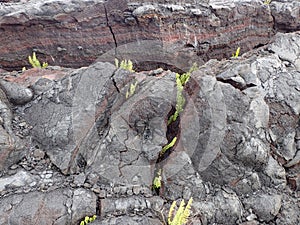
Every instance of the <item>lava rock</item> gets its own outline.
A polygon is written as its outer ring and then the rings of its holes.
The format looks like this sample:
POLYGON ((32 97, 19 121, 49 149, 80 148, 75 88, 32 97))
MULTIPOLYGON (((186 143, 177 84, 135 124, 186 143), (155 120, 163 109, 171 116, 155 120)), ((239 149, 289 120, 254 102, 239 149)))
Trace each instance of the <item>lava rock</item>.
POLYGON ((282 196, 281 195, 271 194, 256 194, 258 195, 254 195, 249 198, 244 200, 243 203, 245 204, 246 208, 252 208, 254 213, 256 214, 261 221, 269 222, 269 221, 273 220, 278 213, 281 207, 282 196))

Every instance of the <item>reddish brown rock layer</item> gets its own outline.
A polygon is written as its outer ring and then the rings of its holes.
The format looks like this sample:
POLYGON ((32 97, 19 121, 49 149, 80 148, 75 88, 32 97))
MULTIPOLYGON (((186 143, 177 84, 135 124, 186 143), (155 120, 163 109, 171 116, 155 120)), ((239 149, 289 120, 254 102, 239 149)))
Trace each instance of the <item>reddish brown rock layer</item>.
POLYGON ((153 3, 138 2, 122 0, 112 0, 104 2, 100 0, 80 1, 49 1, 38 3, 30 2, 24 3, 6 4, 0 5, 0 65, 4 70, 21 69, 24 65, 28 65, 27 58, 33 51, 37 52, 38 58, 42 61, 46 61, 51 65, 58 65, 68 67, 79 67, 88 65, 94 62, 97 58, 111 60, 117 56, 121 58, 130 58, 139 64, 149 61, 155 61, 185 69, 193 62, 201 63, 211 58, 221 59, 230 57, 237 47, 241 47, 241 54, 253 48, 266 44, 274 32, 273 27, 274 23, 269 6, 265 5, 260 1, 247 1, 231 2, 214 0, 209 3, 205 2, 195 4, 188 0, 178 2, 152 1, 153 3), (151 41, 158 43, 158 49, 153 50, 153 45, 142 41, 151 41), (133 49, 138 49, 136 53, 132 53, 133 49))

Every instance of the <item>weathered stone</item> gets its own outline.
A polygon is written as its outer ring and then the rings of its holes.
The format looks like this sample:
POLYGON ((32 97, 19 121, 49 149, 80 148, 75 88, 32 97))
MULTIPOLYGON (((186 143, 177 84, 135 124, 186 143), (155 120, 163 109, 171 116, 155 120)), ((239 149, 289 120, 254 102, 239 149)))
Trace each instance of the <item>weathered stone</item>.
POLYGON ((0 211, 0 220, 2 224, 18 224, 22 225, 29 224, 53 224, 57 225, 62 224, 77 224, 87 215, 92 215, 96 214, 96 196, 89 191, 82 189, 76 189, 74 192, 68 189, 59 189, 45 193, 39 192, 31 192, 27 194, 8 196, 10 197, 5 197, 0 200, 1 204, 0 211))
POLYGON ((277 216, 276 221, 277 224, 282 224, 286 225, 291 224, 297 224, 300 220, 300 216, 298 212, 299 212, 300 208, 298 202, 298 198, 292 199, 290 199, 288 195, 283 195, 281 209, 280 207, 280 212, 277 216))
POLYGON ((26 194, 20 195, 15 195, 3 198, 0 200, 1 202, 0 212, 1 224, 17 224, 21 225, 34 224, 45 224, 43 225, 54 224, 56 225, 61 224, 67 224, 70 219, 70 215, 67 214, 67 210, 64 205, 68 197, 62 194, 61 190, 57 190, 52 192, 46 193, 34 192, 26 194))
POLYGON ((291 189, 296 191, 300 190, 300 175, 298 174, 299 175, 290 176, 288 179, 288 184, 290 185, 291 189))
POLYGON ((138 225, 142 224, 149 225, 156 225, 161 223, 160 219, 143 216, 130 216, 124 215, 126 216, 122 216, 111 218, 105 219, 101 221, 94 221, 93 224, 96 225, 109 225, 113 224, 132 225, 138 225))
POLYGON ((259 220, 267 222, 268 222, 276 217, 281 207, 281 203, 282 195, 258 194, 252 196, 247 199, 244 199, 243 203, 245 204, 246 208, 252 208, 255 214, 258 216, 259 220))
POLYGON ((240 225, 259 225, 259 222, 254 220, 250 221, 249 221, 238 224, 240 225))
POLYGON ((70 169, 74 170, 78 163, 81 168, 85 167, 84 159, 78 152, 77 145, 79 145, 93 124, 92 116, 95 116, 95 103, 102 89, 100 85, 105 86, 107 81, 112 83, 110 79, 115 68, 104 63, 105 71, 98 70, 101 66, 97 69, 97 65, 89 71, 83 70, 77 71, 78 75, 73 74, 56 83, 52 89, 46 91, 43 100, 35 100, 31 107, 25 110, 26 117, 33 127, 32 133, 42 145, 47 146, 46 150, 53 163, 57 165, 64 173, 68 173, 70 169), (53 112, 62 112, 57 114, 53 118, 53 112), (40 104, 44 105, 44 109, 39 109, 40 104), (77 162, 73 161, 74 157, 78 157, 77 162), (84 88, 90 86, 89 90, 84 88), (81 86, 78 84, 80 80, 81 86))
POLYGON ((20 105, 24 104, 28 102, 33 98, 33 94, 31 90, 31 89, 24 87, 16 83, 14 83, 8 82, 4 80, 0 80, 0 85, 1 87, 5 92, 10 102, 15 104, 20 105))
POLYGON ((230 185, 236 192, 236 193, 240 195, 242 194, 246 195, 261 189, 262 185, 262 183, 258 174, 257 173, 247 172, 246 173, 243 177, 239 178, 236 179, 231 182, 230 185))
POLYGON ((277 161, 272 157, 270 156, 264 172, 268 177, 269 178, 265 180, 265 184, 269 186, 269 185, 273 185, 278 188, 284 188, 286 185, 286 173, 283 167, 279 165, 277 161))
POLYGON ((272 15, 274 16, 274 22, 276 27, 281 31, 296 31, 300 29, 300 24, 299 19, 300 13, 299 9, 300 5, 299 1, 290 1, 282 0, 280 1, 272 1, 270 5, 272 15))
POLYGON ((208 224, 215 223, 219 223, 234 224, 241 218, 242 214, 242 205, 237 196, 233 193, 228 193, 224 191, 221 191, 217 192, 215 197, 206 201, 200 202, 195 202, 193 203, 193 207, 196 211, 198 213, 203 217, 203 219, 208 221, 208 224), (231 216, 229 217, 226 215, 230 214, 231 216))
POLYGON ((291 34, 277 33, 275 39, 275 41, 269 45, 268 49, 276 54, 283 60, 289 61, 290 63, 294 64, 297 59, 299 59, 300 51, 300 47, 296 44, 300 42, 300 34, 291 34))
MULTIPOLYGON (((18 137, 14 136, 12 132, 11 123, 10 118, 6 117, 1 118, 5 121, 3 125, 1 126, 0 125, 0 171, 1 171, 16 163, 21 160, 21 159, 26 153, 26 152, 23 148, 23 146, 18 137), (4 128, 2 127, 3 126, 7 129, 2 129, 4 128)), ((0 114, 3 113, 7 115, 9 109, 4 106, 4 104, 0 102, 0 114), (1 109, 1 106, 5 107, 1 109)))
POLYGON ((95 194, 92 192, 88 190, 82 189, 76 189, 73 194, 72 205, 72 209, 71 207, 72 213, 72 223, 77 223, 77 221, 84 219, 85 216, 90 215, 96 215, 97 202, 97 198, 95 194))
POLYGON ((25 171, 21 170, 14 175, 9 177, 1 177, 0 180, 0 195, 4 190, 11 189, 15 189, 23 187, 28 185, 33 182, 37 180, 37 178, 33 176, 29 173, 25 171))
POLYGON ((140 197, 134 196, 131 197, 114 199, 103 199, 99 202, 101 202, 100 208, 101 206, 101 212, 103 217, 108 217, 112 215, 116 216, 134 214, 145 214, 145 212, 151 210, 151 207, 154 207, 154 210, 158 210, 156 205, 158 204, 160 209, 162 208, 163 200, 160 198, 153 198, 145 199, 140 197))

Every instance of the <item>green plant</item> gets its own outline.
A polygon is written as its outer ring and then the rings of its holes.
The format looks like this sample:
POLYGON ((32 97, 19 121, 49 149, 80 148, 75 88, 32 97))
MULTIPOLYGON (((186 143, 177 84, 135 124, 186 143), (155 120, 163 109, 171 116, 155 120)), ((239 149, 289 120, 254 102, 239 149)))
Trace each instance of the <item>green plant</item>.
POLYGON ((160 155, 163 155, 166 151, 174 146, 177 140, 177 137, 174 137, 171 142, 163 147, 160 153, 160 155))
POLYGON ((161 175, 162 171, 163 170, 159 169, 153 181, 152 189, 153 188, 155 190, 159 189, 161 186, 161 182, 162 178, 161 175))
POLYGON ((83 219, 80 223, 80 225, 85 225, 94 221, 97 217, 98 216, 94 215, 90 217, 88 216, 85 217, 84 220, 83 219))
POLYGON ((176 74, 177 93, 176 107, 175 109, 176 109, 173 115, 172 114, 168 120, 168 125, 177 120, 177 118, 182 111, 183 111, 183 107, 185 103, 185 99, 183 95, 183 86, 180 80, 180 75, 178 74, 176 74))
POLYGON ((173 201, 173 202, 170 208, 168 216, 168 225, 183 225, 187 223, 188 222, 188 218, 190 214, 192 202, 193 200, 194 199, 190 198, 186 206, 184 200, 182 200, 179 207, 176 212, 175 214, 174 212, 177 201, 173 201))
MULTIPOLYGON (((49 65, 47 64, 49 63, 43 62, 42 66, 41 64, 38 59, 37 60, 36 54, 34 51, 32 57, 30 56, 28 56, 29 63, 31 64, 33 68, 45 68, 49 65)), ((24 68, 23 69, 24 71, 24 68)), ((26 68, 25 69, 26 71, 26 68)))
POLYGON ((132 96, 135 92, 136 87, 138 82, 137 81, 133 84, 130 84, 129 90, 127 90, 126 95, 126 99, 132 96))
POLYGON ((195 62, 188 72, 184 73, 181 75, 180 75, 179 79, 180 77, 180 81, 183 86, 187 83, 190 77, 192 72, 196 71, 198 68, 197 64, 195 62))
POLYGON ((234 54, 232 54, 233 59, 234 58, 238 58, 239 56, 240 51, 240 47, 239 46, 234 54))
POLYGON ((265 0, 264 3, 264 4, 269 5, 270 4, 272 0, 265 0))
POLYGON ((115 65, 117 68, 121 68, 127 70, 131 72, 136 72, 133 69, 133 64, 131 60, 126 60, 126 59, 121 61, 121 63, 119 63, 119 61, 116 57, 115 60, 115 65))
POLYGON ((183 95, 183 91, 184 85, 188 82, 192 72, 194 72, 198 68, 196 63, 195 62, 188 72, 184 73, 181 75, 180 76, 177 72, 176 75, 177 93, 176 107, 175 110, 174 114, 170 116, 170 117, 168 120, 168 125, 177 120, 177 118, 182 111, 185 103, 185 99, 183 95))

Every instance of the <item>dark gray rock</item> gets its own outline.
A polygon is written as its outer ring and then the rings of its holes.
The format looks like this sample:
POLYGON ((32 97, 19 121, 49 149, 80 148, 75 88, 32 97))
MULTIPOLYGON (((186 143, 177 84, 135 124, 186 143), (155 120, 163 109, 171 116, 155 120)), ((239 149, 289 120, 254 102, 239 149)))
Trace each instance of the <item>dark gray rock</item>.
POLYGON ((300 5, 299 1, 279 0, 281 1, 272 1, 270 5, 272 15, 274 16, 274 21, 275 25, 279 30, 290 31, 297 31, 300 29, 299 14, 300 16, 299 10, 295 10, 300 7, 300 5))
POLYGON ((253 195, 250 197, 246 199, 244 199, 243 203, 245 204, 245 208, 247 209, 251 208, 261 221, 268 222, 274 219, 278 214, 281 207, 282 196, 281 195, 271 194, 256 194, 258 195, 253 195))
POLYGON ((113 199, 115 198, 106 199, 102 199, 100 205, 101 203, 100 209, 102 213, 101 216, 105 217, 113 215, 114 216, 127 215, 140 214, 144 214, 144 215, 152 210, 158 212, 162 209, 164 201, 159 197, 146 198, 142 198, 138 196, 132 196, 132 197, 113 199))
POLYGON ((131 216, 123 215, 125 216, 121 216, 107 219, 100 221, 95 221, 91 224, 96 225, 120 225, 118 224, 127 225, 138 225, 142 224, 147 225, 156 225, 161 223, 162 222, 158 219, 153 218, 144 216, 131 216))
POLYGON ((282 203, 280 211, 276 219, 276 223, 279 224, 284 224, 286 225, 291 224, 295 224, 299 223, 300 219, 299 212, 299 206, 298 202, 299 202, 298 198, 291 199, 288 195, 284 194, 282 197, 282 203))
POLYGON ((25 108, 25 116, 29 122, 33 126, 32 133, 38 142, 45 148, 53 163, 64 173, 74 173, 85 170, 112 182, 151 185, 153 169, 151 166, 157 159, 163 145, 168 144, 165 137, 166 129, 166 121, 172 105, 175 105, 175 84, 174 79, 168 78, 164 79, 140 77, 136 79, 138 83, 135 94, 126 100, 125 96, 130 84, 136 83, 134 80, 125 86, 123 84, 126 79, 132 79, 119 70, 114 75, 115 67, 110 64, 98 63, 89 68, 79 70, 61 80, 49 90, 44 93, 41 100, 37 99, 25 108), (43 104, 43 109, 39 108, 43 104), (114 82, 117 82, 115 87, 114 82))
POLYGON ((80 220, 84 219, 85 216, 91 216, 96 215, 97 203, 97 198, 95 194, 92 191, 81 188, 82 189, 77 189, 73 191, 72 195, 72 204, 71 208, 72 214, 71 219, 72 217, 72 223, 75 223, 80 220))
POLYGON ((95 103, 100 96, 100 92, 108 91, 104 89, 105 85, 114 85, 110 78, 113 74, 115 67, 109 64, 97 64, 89 69, 83 69, 79 70, 59 81, 50 89, 45 92, 42 99, 37 99, 31 103, 29 107, 24 110, 26 120, 33 126, 32 133, 36 140, 44 146, 53 163, 60 168, 62 172, 67 173, 71 170, 75 172, 79 170, 79 166, 82 168, 86 166, 85 163, 86 159, 82 158, 82 154, 78 151, 82 141, 94 124, 95 118, 95 103), (43 108, 39 107, 43 104, 43 108))
POLYGON ((1 224, 17 224, 21 225, 30 224, 59 224, 61 223, 66 224, 70 218, 68 214, 66 206, 64 205, 66 202, 68 197, 63 194, 62 190, 58 190, 48 193, 44 193, 34 192, 26 194, 7 197, 1 199, 1 205, 0 212, 1 224))
POLYGON ((11 176, 7 177, 1 177, 0 180, 0 193, 1 195, 3 191, 11 189, 17 189, 26 186, 32 186, 37 181, 37 177, 35 176, 34 176, 28 172, 22 170, 20 171, 19 171, 15 174, 11 176))
POLYGON ((198 202, 194 202, 193 207, 196 211, 196 213, 201 215, 203 221, 209 221, 208 224, 212 223, 225 224, 223 223, 230 224, 236 224, 241 218, 243 211, 243 207, 241 202, 236 194, 224 191, 218 191, 214 197, 205 201, 198 202), (230 214, 230 217, 226 216, 230 214))
POLYGON ((25 104, 30 101, 33 97, 33 93, 31 90, 31 89, 25 87, 19 84, 5 81, 6 80, 0 80, 0 85, 1 87, 5 92, 10 102, 17 105, 21 105, 25 104))
POLYGON ((21 225, 34 224, 53 224, 57 225, 62 224, 79 224, 82 219, 87 215, 96 215, 96 196, 89 191, 82 189, 77 189, 73 191, 69 189, 59 189, 45 193, 39 192, 32 192, 27 194, 15 195, 5 197, 0 200, 1 205, 0 208, 0 218, 1 224, 17 224, 21 225))
POLYGON ((262 176, 262 180, 263 179, 266 186, 273 186, 277 188, 282 189, 286 186, 287 183, 286 178, 286 172, 282 166, 272 157, 270 156, 267 164, 264 170, 264 174, 267 176, 262 176))
POLYGON ((26 153, 24 146, 21 140, 17 137, 13 131, 12 126, 12 119, 13 115, 11 109, 10 104, 5 93, 1 88, 0 91, 0 171, 1 171, 8 168, 8 167, 21 160, 21 159, 26 153))

